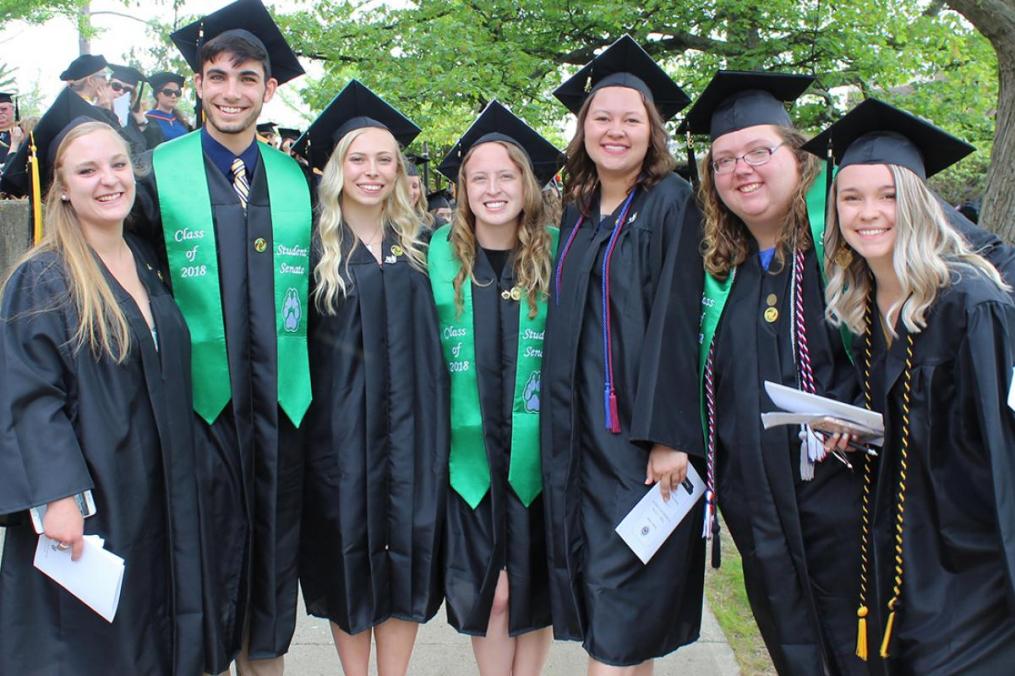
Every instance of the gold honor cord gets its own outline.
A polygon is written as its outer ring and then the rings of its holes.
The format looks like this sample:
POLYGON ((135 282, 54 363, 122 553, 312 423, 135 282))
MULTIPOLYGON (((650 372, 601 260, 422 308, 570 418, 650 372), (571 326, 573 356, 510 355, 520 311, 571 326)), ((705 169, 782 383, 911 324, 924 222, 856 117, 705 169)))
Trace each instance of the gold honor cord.
POLYGON ((38 244, 41 240, 43 236, 42 209, 42 200, 39 162, 34 134, 34 132, 29 132, 29 139, 30 144, 29 151, 29 162, 31 165, 31 186, 33 214, 33 243, 38 244))
MULTIPOLYGON (((889 612, 879 652, 881 658, 887 658, 902 590, 904 518, 909 445, 911 378, 914 337, 911 333, 907 335, 906 356, 903 378, 902 423, 900 449, 898 492, 895 523, 895 572, 892 589, 892 596, 887 605, 889 612)), ((866 603, 869 562, 870 518, 870 497, 872 481, 872 460, 865 454, 861 518, 861 549, 860 604, 857 612, 858 622, 856 645, 856 655, 865 662, 868 658, 867 633, 867 617, 869 610, 866 603)), ((863 385, 866 408, 872 410, 871 374, 872 362, 872 304, 868 301, 865 313, 864 380, 863 385)))

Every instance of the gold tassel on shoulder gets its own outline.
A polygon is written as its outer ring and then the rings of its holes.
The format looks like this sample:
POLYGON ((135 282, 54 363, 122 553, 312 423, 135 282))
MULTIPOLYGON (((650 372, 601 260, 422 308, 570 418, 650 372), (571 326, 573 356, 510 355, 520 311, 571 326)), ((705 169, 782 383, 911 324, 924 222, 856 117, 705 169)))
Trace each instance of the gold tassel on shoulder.
POLYGON ((880 655, 883 659, 889 657, 889 647, 892 635, 896 613, 894 606, 894 598, 893 602, 889 604, 891 609, 888 618, 880 650, 880 655))
POLYGON ((866 618, 868 614, 868 608, 861 605, 857 612, 858 620, 858 625, 856 641, 856 656, 865 661, 868 659, 867 630, 867 622, 866 618))
POLYGON ((39 161, 37 153, 37 148, 34 136, 34 132, 29 132, 29 162, 31 166, 31 189, 33 217, 33 243, 37 244, 41 241, 43 234, 42 211, 42 200, 39 161))

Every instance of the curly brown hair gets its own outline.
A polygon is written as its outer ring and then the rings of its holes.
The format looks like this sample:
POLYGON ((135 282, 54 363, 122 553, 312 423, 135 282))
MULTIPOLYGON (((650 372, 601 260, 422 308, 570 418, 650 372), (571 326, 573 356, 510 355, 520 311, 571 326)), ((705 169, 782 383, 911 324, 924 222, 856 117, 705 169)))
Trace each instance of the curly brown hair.
MULTIPOLYGON (((747 258, 750 234, 746 226, 722 201, 716 188, 712 168, 712 153, 711 148, 701 164, 701 182, 698 194, 704 217, 704 234, 702 242, 704 265, 708 273, 719 279, 725 279, 731 270, 742 263, 747 258)), ((775 126, 776 130, 782 141, 793 150, 797 160, 801 178, 792 200, 790 213, 781 232, 776 250, 774 272, 781 270, 785 259, 785 251, 791 247, 795 238, 797 247, 805 251, 811 247, 811 241, 806 196, 820 169, 820 159, 800 148, 807 141, 800 132, 791 127, 775 126)))
MULTIPOLYGON (((517 252, 514 262, 517 283, 527 295, 530 319, 537 315, 537 302, 548 297, 552 260, 552 241, 543 212, 543 202, 541 190, 535 178, 529 159, 520 148, 512 143, 500 141, 489 141, 504 146, 510 159, 520 169, 523 188, 523 207, 519 216, 517 252)), ((468 163, 477 146, 473 146, 465 156, 460 167, 457 184, 462 187, 458 195, 457 208, 453 217, 449 239, 455 257, 462 264, 454 280, 455 300, 458 315, 463 311, 463 285, 468 280, 475 281, 474 268, 477 243, 475 234, 476 218, 470 207, 466 189, 468 163)))
MULTIPOLYGON (((592 103, 597 94, 593 94, 587 98, 578 113, 576 131, 566 150, 565 174, 567 178, 564 193, 564 204, 576 203, 583 214, 588 213, 593 195, 599 184, 598 172, 594 163, 586 151, 584 126, 592 103)), ((669 150, 668 143, 669 136, 664 126, 664 122, 655 105, 639 92, 648 115, 650 130, 650 138, 648 147, 636 185, 647 189, 652 187, 675 169, 676 161, 669 150)))

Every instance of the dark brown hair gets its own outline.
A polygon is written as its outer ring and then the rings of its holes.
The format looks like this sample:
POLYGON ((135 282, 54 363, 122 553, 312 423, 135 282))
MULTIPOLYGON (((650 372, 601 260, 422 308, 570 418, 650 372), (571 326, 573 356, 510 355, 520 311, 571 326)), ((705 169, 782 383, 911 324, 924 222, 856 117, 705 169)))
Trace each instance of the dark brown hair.
MULTIPOLYGON (((567 178, 564 193, 564 204, 575 202, 583 213, 587 214, 593 194, 599 183, 598 173, 595 165, 585 149, 585 138, 584 125, 596 94, 592 94, 585 101, 577 116, 577 123, 575 135, 567 146, 565 170, 567 178)), ((676 162, 668 148, 668 136, 661 116, 653 103, 649 102, 644 95, 638 92, 647 112, 650 130, 649 144, 636 185, 645 188, 651 188, 676 168, 676 162)))
POLYGON ((215 60, 221 53, 227 53, 231 55, 231 62, 234 68, 247 61, 252 60, 260 62, 264 70, 265 80, 271 78, 271 71, 270 58, 263 44, 251 40, 239 31, 231 30, 223 33, 203 44, 200 51, 201 67, 202 74, 207 63, 215 60))

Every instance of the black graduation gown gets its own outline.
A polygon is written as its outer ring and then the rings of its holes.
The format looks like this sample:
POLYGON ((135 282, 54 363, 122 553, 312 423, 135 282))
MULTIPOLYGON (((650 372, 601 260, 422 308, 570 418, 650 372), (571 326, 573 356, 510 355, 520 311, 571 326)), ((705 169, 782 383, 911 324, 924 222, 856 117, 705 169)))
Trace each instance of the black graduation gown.
MULTIPOLYGON (((915 336, 910 395, 910 436, 904 518, 902 603, 896 617, 889 661, 878 657, 894 575, 894 539, 907 330, 900 320, 895 327, 898 335, 887 350, 881 329, 874 329, 872 375, 874 408, 885 415, 886 443, 879 460, 873 509, 872 588, 878 595, 870 598, 869 645, 872 671, 894 674, 954 674, 991 676, 1011 672, 1015 661, 1015 500, 1011 488, 1015 481, 1015 413, 1007 405, 1015 364, 1015 307, 1005 294, 978 273, 965 268, 957 282, 943 290, 927 316, 927 326, 915 336)), ((857 356, 861 356, 864 342, 860 337, 854 343, 857 356)))
MULTIPOLYGON (((333 315, 323 314, 312 304, 310 346, 314 398, 305 426, 307 463, 300 560, 300 579, 308 614, 332 620, 346 633, 355 634, 391 618, 420 622, 430 620, 441 605, 440 552, 447 486, 448 420, 448 378, 444 368, 436 311, 427 275, 410 265, 407 255, 394 257, 391 250, 396 240, 384 239, 382 266, 362 244, 345 253, 341 265, 346 276, 347 295, 333 315)), ((347 230, 344 241, 350 244, 354 237, 347 230)))
MULTIPOLYGON (((508 484, 519 323, 519 301, 502 298, 501 292, 514 287, 513 252, 507 261, 499 279, 482 249, 477 249, 474 273, 479 284, 473 283, 473 319, 480 405, 491 480, 490 490, 475 510, 451 488, 448 500, 445 552, 445 591, 449 621, 459 632, 485 637, 500 570, 506 568, 509 582, 509 634, 513 636, 549 626, 551 622, 542 495, 537 496, 527 509, 508 484)), ((524 297, 521 301, 527 312, 528 302, 524 297)))
MULTIPOLYGON (((762 268, 754 245, 738 269, 715 337, 715 359, 718 505, 742 558, 746 590, 755 619, 779 674, 855 673, 866 670, 855 655, 856 610, 858 603, 859 502, 862 476, 830 457, 815 466, 814 480, 801 481, 799 426, 784 426, 764 431, 759 414, 777 409, 764 390, 765 380, 800 388, 791 341, 792 255, 781 265, 773 259, 769 273, 762 268), (774 324, 765 320, 764 314, 771 305, 779 312, 774 324)), ((809 351, 818 394, 851 403, 857 402, 860 387, 838 331, 825 322, 823 288, 813 247, 804 256, 803 298, 809 351)))
POLYGON ((5 289, 0 331, 0 513, 18 512, 7 530, 0 573, 0 673, 23 676, 73 676, 129 674, 192 676, 202 669, 202 579, 190 383, 190 344, 188 331, 171 297, 132 245, 138 261, 138 273, 149 294, 158 337, 158 351, 137 305, 107 272, 107 279, 130 324, 133 348, 125 364, 117 364, 105 355, 97 359, 88 347, 75 352, 70 346, 77 319, 72 306, 58 306, 69 290, 59 257, 48 252, 18 267, 5 289), (84 521, 84 532, 104 537, 106 549, 126 559, 119 608, 111 624, 32 566, 38 538, 24 509, 91 489, 98 512, 84 521))
MULTIPOLYGON (((217 246, 220 283, 232 395, 232 400, 211 426, 196 414, 199 481, 209 563, 206 603, 206 670, 211 673, 223 672, 241 648, 244 618, 249 614, 250 656, 255 660, 285 654, 295 630, 298 587, 297 563, 302 492, 303 451, 299 432, 277 404, 277 360, 272 231, 267 181, 260 157, 251 181, 248 206, 245 213, 232 186, 206 155, 205 172, 208 181, 217 246), (269 243, 264 252, 256 252, 253 242, 262 237, 269 243)), ((139 175, 133 227, 152 242, 165 269, 165 249, 154 169, 139 175)))
MULTIPOLYGON (((970 220, 959 211, 936 195, 949 223, 959 232, 974 251, 988 260, 999 272, 1008 284, 1015 287, 1015 247, 1005 242, 994 233, 982 227, 970 220)), ((1015 293, 1014 287, 1010 293, 1015 293)))
MULTIPOLYGON (((553 288, 547 322, 542 381, 542 447, 552 618, 556 638, 581 640, 589 655, 606 664, 631 665, 666 654, 698 638, 702 608, 704 545, 701 535, 703 501, 698 502, 647 565, 643 564, 613 530, 649 489, 644 482, 650 447, 657 442, 695 454, 692 462, 703 477, 701 433, 688 434, 681 418, 700 415, 696 388, 677 388, 671 374, 697 369, 697 344, 702 278, 698 254, 700 219, 688 183, 671 173, 649 191, 639 190, 612 258, 611 297, 614 368, 622 432, 614 436, 605 427, 601 265, 617 212, 600 221, 596 212, 582 224, 566 260, 559 296, 553 288)), ((563 215, 559 257, 579 215, 573 204, 563 215)))

